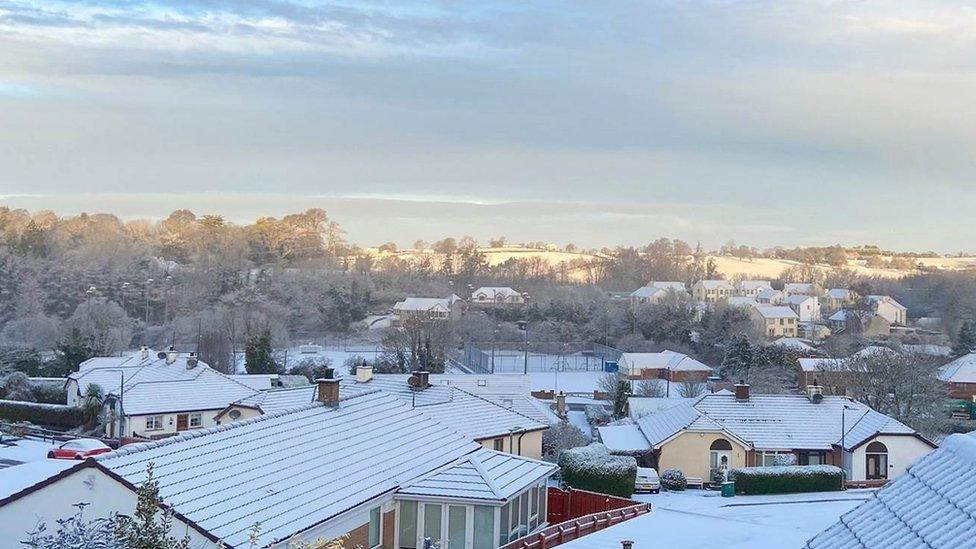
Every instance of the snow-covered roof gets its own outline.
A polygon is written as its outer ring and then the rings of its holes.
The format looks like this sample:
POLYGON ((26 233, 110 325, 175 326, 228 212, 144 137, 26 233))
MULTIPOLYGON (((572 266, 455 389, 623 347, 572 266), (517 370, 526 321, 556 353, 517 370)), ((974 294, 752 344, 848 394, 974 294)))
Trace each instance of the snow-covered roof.
POLYGON ((804 294, 798 294, 796 295, 791 295, 786 298, 785 302, 790 305, 800 305, 810 300, 814 300, 815 298, 811 296, 804 294))
POLYGON ((870 303, 875 304, 880 302, 884 302, 889 303, 900 309, 907 310, 907 308, 889 296, 881 295, 868 295, 866 298, 870 303))
POLYGON ((809 293, 813 291, 814 287, 813 283, 785 283, 784 286, 784 292, 792 294, 793 293, 809 293))
POLYGON ((755 298, 744 296, 731 296, 726 299, 726 305, 734 307, 748 307, 757 305, 758 303, 755 298))
POLYGON ((947 382, 960 383, 976 383, 976 353, 970 353, 960 357, 942 367, 939 374, 939 379, 947 382))
POLYGON ((831 298, 836 299, 848 299, 852 293, 849 289, 841 288, 834 288, 826 290, 826 295, 831 298))
MULTIPOLYGON (((757 449, 773 450, 788 449, 828 450, 842 442, 850 449, 879 434, 902 435, 916 435, 911 428, 862 404, 844 397, 825 396, 820 403, 814 403, 804 395, 753 395, 746 401, 738 401, 733 394, 714 393, 700 397, 694 401, 639 418, 636 426, 647 442, 645 449, 652 449, 683 430, 723 431, 757 449), (842 424, 847 431, 842 437, 842 424)), ((619 439, 624 436, 620 433, 613 433, 619 439)))
POLYGON ((196 367, 187 369, 189 358, 197 359, 187 354, 179 354, 173 364, 168 364, 166 358, 158 358, 157 353, 149 350, 146 359, 142 359, 139 352, 121 357, 96 357, 83 362, 79 367, 79 371, 69 374, 68 379, 77 381, 79 394, 84 394, 88 386, 93 384, 100 387, 104 395, 111 393, 118 394, 123 377, 125 385, 124 392, 137 383, 163 381, 190 380, 195 378, 202 372, 211 368, 205 363, 197 360, 196 367))
POLYGON ((810 344, 809 340, 805 340, 800 338, 783 337, 772 342, 772 345, 800 351, 815 351, 814 347, 810 344))
POLYGON ((136 485, 144 479, 147 464, 152 462, 163 500, 182 515, 231 547, 247 546, 249 531, 256 522, 261 524, 262 543, 283 540, 380 495, 388 493, 411 480, 481 448, 479 444, 414 409, 388 392, 374 391, 341 400, 338 406, 330 407, 316 403, 285 413, 271 414, 231 424, 185 432, 157 442, 133 444, 97 457, 98 464, 136 485))
POLYGON ((909 467, 906 473, 874 494, 872 498, 841 516, 840 520, 807 542, 807 549, 917 549, 971 547, 976 538, 976 463, 976 433, 949 435, 940 447, 909 467))
POLYGON ((672 397, 643 397, 633 396, 628 399, 628 408, 630 418, 636 418, 665 410, 681 404, 685 404, 696 399, 694 398, 672 397))
POLYGON ((761 290, 757 295, 757 299, 765 299, 770 300, 782 296, 784 292, 777 290, 773 289, 761 290))
POLYGON ((687 290, 686 286, 684 282, 674 281, 651 281, 646 286, 654 288, 664 289, 665 290, 672 289, 679 292, 686 292, 687 290))
POLYGON ((664 295, 667 290, 662 288, 644 286, 644 287, 639 288, 630 294, 630 297, 639 298, 651 298, 659 294, 664 295))
POLYGON ((268 374, 230 374, 228 377, 253 389, 261 391, 270 390, 279 387, 292 387, 305 386, 309 385, 308 379, 302 375, 268 374))
POLYGON ((123 411, 127 415, 141 415, 172 412, 184 412, 222 409, 230 403, 259 392, 251 388, 211 369, 207 368, 201 371, 197 377, 189 380, 185 379, 162 381, 143 381, 126 388, 122 400, 123 411))
POLYGON ((56 459, 43 459, 0 469, 0 507, 4 504, 5 499, 61 474, 74 466, 79 466, 79 461, 56 459))
POLYGON ((394 310, 417 311, 425 311, 438 310, 449 311, 452 307, 454 301, 451 297, 445 298, 408 297, 402 301, 398 302, 394 305, 394 310))
POLYGON ((760 305, 754 308, 763 318, 798 318, 797 314, 789 306, 760 305))
POLYGON ((667 350, 657 353, 622 353, 619 360, 621 364, 625 364, 627 368, 635 370, 653 369, 666 369, 670 371, 705 371, 712 372, 712 368, 682 353, 667 350))
POLYGON ((412 481, 401 487, 396 494, 404 496, 438 497, 472 499, 501 503, 550 475, 558 469, 555 464, 491 450, 479 450, 412 481))
POLYGON ((704 288, 709 290, 722 289, 727 289, 731 290, 732 286, 730 282, 726 280, 701 280, 696 284, 700 284, 704 288))
POLYGON ((739 290, 750 290, 748 291, 763 289, 772 289, 770 281, 766 280, 743 280, 738 283, 739 290))
POLYGON ((472 293, 472 296, 477 296, 482 294, 493 299, 498 296, 509 297, 513 297, 522 295, 518 291, 508 287, 480 287, 472 293))
POLYGON ((648 442, 636 425, 619 425, 617 426, 605 426, 597 428, 601 442, 612 452, 617 453, 627 453, 645 451, 649 449, 648 442))

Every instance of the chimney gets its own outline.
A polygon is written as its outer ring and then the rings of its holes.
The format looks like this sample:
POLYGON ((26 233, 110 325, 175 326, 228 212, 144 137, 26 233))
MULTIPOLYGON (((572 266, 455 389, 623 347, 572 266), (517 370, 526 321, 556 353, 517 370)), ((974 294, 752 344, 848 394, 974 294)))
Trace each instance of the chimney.
POLYGON ((357 382, 362 383, 367 383, 371 381, 373 377, 373 367, 368 365, 364 360, 361 365, 357 367, 356 372, 356 376, 357 382))
POLYGON ((339 380, 334 378, 334 369, 328 368, 323 371, 323 377, 315 380, 317 384, 317 400, 328 406, 337 406, 339 401, 339 380))
POLYGON ((821 403, 823 400, 823 387, 819 385, 816 379, 814 379, 813 384, 806 387, 806 391, 808 398, 812 403, 817 404, 821 403))
POLYGON ((621 548, 624 549, 633 549, 634 542, 631 540, 623 540, 619 543, 621 543, 621 548))
POLYGON ((556 394, 556 414, 560 417, 566 417, 566 396, 561 390, 557 396, 556 394))
POLYGON ((166 359, 166 364, 172 364, 177 360, 178 354, 174 346, 171 345, 168 349, 166 359))
POLYGON ((142 345, 140 351, 140 360, 144 360, 148 359, 149 355, 149 349, 147 345, 142 345))
POLYGON ((418 370, 412 372, 411 378, 407 382, 413 389, 420 390, 424 390, 430 386, 429 379, 429 372, 418 370))
POLYGON ((749 401, 749 392, 750 386, 741 379, 735 386, 735 399, 738 401, 749 401))

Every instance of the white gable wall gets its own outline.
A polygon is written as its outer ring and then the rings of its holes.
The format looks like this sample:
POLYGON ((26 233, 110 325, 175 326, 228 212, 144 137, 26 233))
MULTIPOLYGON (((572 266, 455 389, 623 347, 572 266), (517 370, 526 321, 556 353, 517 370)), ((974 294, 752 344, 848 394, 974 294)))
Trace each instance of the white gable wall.
POLYGON ((888 479, 893 480, 901 476, 910 465, 934 450, 929 445, 914 436, 902 436, 882 435, 873 438, 853 451, 853 458, 851 474, 851 480, 866 480, 866 448, 873 441, 884 443, 888 450, 888 479))

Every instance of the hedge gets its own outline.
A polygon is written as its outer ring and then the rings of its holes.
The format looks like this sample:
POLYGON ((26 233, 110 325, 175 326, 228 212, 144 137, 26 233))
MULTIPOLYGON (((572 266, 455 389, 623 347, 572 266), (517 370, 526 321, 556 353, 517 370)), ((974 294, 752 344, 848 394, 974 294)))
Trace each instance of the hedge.
POLYGON ((843 489, 844 477, 844 471, 836 466, 824 465, 811 465, 809 466, 783 466, 734 468, 730 474, 730 480, 734 480, 736 492, 746 495, 830 491, 838 491, 843 489))
POLYGON ((71 429, 85 424, 85 417, 82 409, 65 405, 38 403, 4 400, 0 400, 0 419, 16 422, 25 421, 38 425, 71 429))
POLYGON ((571 449, 560 452, 558 460, 563 481, 573 488, 628 498, 634 493, 637 469, 636 460, 632 457, 611 455, 603 444, 593 443, 585 447, 571 449))

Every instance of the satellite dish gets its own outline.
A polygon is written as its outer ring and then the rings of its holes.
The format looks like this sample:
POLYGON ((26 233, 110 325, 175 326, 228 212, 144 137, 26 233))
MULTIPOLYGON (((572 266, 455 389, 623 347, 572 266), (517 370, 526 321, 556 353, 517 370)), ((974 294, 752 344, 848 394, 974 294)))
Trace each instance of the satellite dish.
POLYGON ((157 358, 161 359, 165 359, 167 356, 168 355, 164 352, 161 351, 157 353, 157 358))

